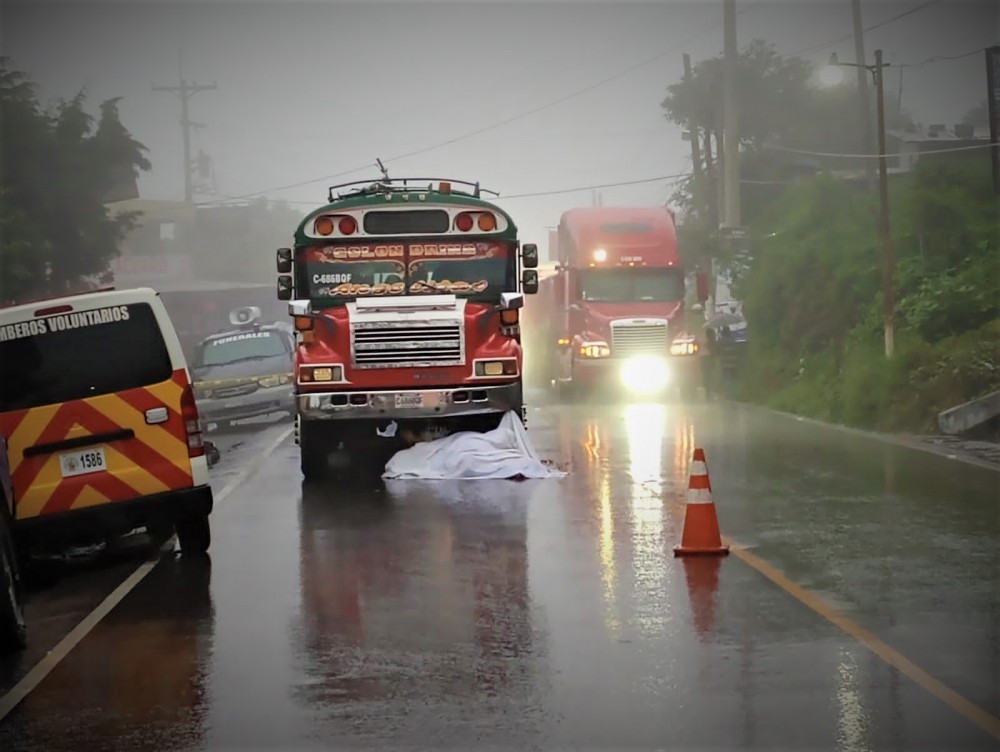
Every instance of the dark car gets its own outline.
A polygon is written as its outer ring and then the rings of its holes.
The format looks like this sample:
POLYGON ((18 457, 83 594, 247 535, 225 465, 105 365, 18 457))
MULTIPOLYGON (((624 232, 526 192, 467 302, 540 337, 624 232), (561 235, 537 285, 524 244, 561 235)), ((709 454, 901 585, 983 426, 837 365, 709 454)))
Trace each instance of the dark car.
POLYGON ((235 310, 230 318, 234 328, 208 336, 196 348, 191 365, 192 378, 200 416, 207 429, 212 430, 223 424, 246 419, 279 413, 294 414, 293 356, 295 341, 289 325, 280 323, 262 324, 257 321, 259 309, 250 307, 235 310))
POLYGON ((0 435, 0 525, 0 652, 6 653, 24 648, 26 641, 26 627, 23 609, 23 585, 14 540, 15 500, 8 456, 8 447, 6 438, 0 435))

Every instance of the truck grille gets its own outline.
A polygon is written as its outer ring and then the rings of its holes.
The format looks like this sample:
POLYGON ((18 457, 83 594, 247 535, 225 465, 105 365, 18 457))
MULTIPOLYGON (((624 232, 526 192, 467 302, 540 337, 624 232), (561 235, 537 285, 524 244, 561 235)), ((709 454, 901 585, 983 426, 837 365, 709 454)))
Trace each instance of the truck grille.
POLYGON ((617 356, 629 356, 637 354, 655 353, 662 354, 667 353, 668 331, 667 324, 663 322, 654 324, 632 324, 612 326, 612 355, 617 356))
POLYGON ((378 323, 355 325, 352 330, 354 368, 383 368, 425 366, 430 365, 445 366, 460 365, 464 363, 464 346, 462 326, 458 323, 443 323, 416 327, 410 322, 382 322, 378 323))

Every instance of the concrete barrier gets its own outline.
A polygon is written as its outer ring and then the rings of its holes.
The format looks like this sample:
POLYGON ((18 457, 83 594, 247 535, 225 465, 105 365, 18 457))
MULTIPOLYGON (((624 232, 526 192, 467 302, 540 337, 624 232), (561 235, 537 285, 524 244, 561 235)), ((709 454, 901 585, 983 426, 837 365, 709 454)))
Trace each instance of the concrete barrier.
POLYGON ((957 435, 970 430, 990 420, 1000 414, 1000 390, 942 412, 938 414, 938 425, 943 434, 957 435))

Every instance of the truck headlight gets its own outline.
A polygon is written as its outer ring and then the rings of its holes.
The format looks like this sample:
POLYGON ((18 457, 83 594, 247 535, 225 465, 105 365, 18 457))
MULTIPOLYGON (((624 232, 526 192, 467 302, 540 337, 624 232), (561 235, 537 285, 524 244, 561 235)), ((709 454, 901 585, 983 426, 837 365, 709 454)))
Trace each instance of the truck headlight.
POLYGON ((258 378, 258 383, 261 388, 272 388, 290 383, 292 377, 290 373, 288 374, 280 374, 270 375, 258 378))
POLYGON ((670 371, 666 358, 649 355, 641 355, 627 359, 621 368, 621 379, 626 388, 633 392, 641 394, 649 394, 657 392, 665 387, 670 382, 670 371))
POLYGON ((580 346, 578 351, 581 356, 587 358, 601 358, 610 356, 610 348, 606 342, 596 341, 598 342, 585 342, 580 346))

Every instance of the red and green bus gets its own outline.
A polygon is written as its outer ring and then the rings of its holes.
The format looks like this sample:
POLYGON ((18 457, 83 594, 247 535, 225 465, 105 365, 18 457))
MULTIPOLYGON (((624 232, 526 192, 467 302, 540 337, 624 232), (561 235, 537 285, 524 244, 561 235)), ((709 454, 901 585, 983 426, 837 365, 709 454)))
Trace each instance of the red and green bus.
POLYGON ((491 431, 509 410, 524 418, 523 371, 520 317, 525 295, 537 292, 537 246, 519 243, 517 227, 510 215, 485 198, 478 184, 458 180, 412 178, 332 186, 327 204, 309 213, 295 230, 293 247, 277 250, 278 298, 288 302, 298 341, 294 367, 296 390, 296 434, 304 477, 320 476, 329 468, 333 450, 344 449, 351 465, 387 458, 377 446, 398 448, 400 442, 465 430, 491 431))

